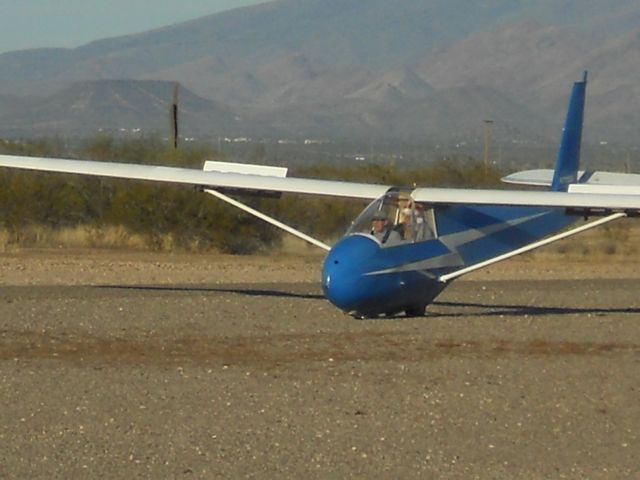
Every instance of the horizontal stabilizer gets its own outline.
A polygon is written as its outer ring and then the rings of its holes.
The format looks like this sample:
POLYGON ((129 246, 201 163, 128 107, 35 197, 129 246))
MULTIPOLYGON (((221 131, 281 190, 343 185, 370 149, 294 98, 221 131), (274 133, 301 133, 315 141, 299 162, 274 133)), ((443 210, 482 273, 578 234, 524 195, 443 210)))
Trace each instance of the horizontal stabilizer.
MULTIPOLYGON (((637 186, 640 190, 640 174, 621 173, 598 171, 592 173, 581 171, 578 174, 578 183, 591 185, 632 186, 637 186)), ((547 187, 551 185, 554 171, 550 169, 537 169, 517 172, 507 175, 501 179, 502 182, 510 184, 547 187)))

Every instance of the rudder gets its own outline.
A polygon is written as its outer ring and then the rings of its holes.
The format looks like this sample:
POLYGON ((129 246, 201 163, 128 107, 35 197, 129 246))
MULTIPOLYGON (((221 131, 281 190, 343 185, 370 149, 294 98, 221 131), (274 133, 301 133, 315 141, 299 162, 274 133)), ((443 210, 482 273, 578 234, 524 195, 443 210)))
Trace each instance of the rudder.
POLYGON ((569 184, 576 183, 580 160, 580 154, 584 112, 587 80, 587 72, 585 72, 582 82, 574 82, 562 136, 557 156, 551 188, 552 191, 567 191, 569 184))

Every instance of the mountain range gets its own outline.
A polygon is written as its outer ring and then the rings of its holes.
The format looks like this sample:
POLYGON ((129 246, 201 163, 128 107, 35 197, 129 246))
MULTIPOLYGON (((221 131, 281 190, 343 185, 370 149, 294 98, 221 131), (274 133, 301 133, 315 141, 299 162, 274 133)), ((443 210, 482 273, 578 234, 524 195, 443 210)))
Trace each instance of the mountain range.
POLYGON ((635 0, 539 0, 533 3, 516 0, 395 0, 276 0, 133 35, 96 41, 74 49, 45 48, 0 54, 0 135, 89 135, 99 130, 138 129, 165 132, 173 82, 181 83, 181 116, 184 135, 343 139, 409 142, 455 140, 481 136, 484 119, 494 120, 495 138, 504 141, 556 142, 570 85, 589 70, 587 130, 589 140, 634 145, 640 143, 635 132, 640 120, 640 4, 635 0))

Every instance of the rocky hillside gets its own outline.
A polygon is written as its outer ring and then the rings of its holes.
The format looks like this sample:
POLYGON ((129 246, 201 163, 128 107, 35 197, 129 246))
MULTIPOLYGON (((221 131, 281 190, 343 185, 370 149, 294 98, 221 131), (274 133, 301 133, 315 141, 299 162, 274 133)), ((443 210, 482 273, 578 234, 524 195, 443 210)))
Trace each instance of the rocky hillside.
POLYGON ((97 41, 75 49, 40 49, 0 54, 0 108, 4 109, 2 134, 14 128, 42 132, 55 123, 66 131, 93 128, 105 123, 140 124, 130 115, 137 110, 152 129, 164 122, 149 84, 131 83, 123 104, 113 105, 113 91, 95 80, 145 80, 178 81, 200 98, 184 112, 200 128, 219 134, 251 132, 256 135, 373 138, 404 141, 474 135, 481 130, 481 119, 492 118, 500 135, 556 141, 570 84, 581 77, 583 70, 590 70, 588 121, 592 140, 636 142, 635 127, 640 121, 640 5, 636 0, 542 0, 532 3, 509 0, 470 1, 422 0, 278 0, 252 7, 238 9, 139 34, 97 41), (88 105, 83 114, 67 105, 88 105), (15 96, 22 96, 26 106, 15 106, 15 96), (86 102, 87 90, 93 90, 94 103, 86 102))

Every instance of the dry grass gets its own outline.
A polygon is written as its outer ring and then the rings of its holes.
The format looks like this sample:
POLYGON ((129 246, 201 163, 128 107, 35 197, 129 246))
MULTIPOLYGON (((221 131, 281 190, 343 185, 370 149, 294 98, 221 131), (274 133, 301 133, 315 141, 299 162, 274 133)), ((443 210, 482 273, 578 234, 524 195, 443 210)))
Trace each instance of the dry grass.
POLYGON ((585 259, 596 260, 614 257, 636 257, 640 252, 638 248, 640 240, 640 226, 632 220, 622 220, 580 234, 558 242, 535 252, 535 257, 548 257, 559 256, 576 260, 585 259))
POLYGON ((20 248, 104 248, 142 250, 152 250, 149 240, 143 236, 127 231, 124 227, 116 226, 93 227, 87 226, 79 226, 63 228, 54 228, 35 225, 23 228, 16 233, 5 230, 0 230, 0 251, 5 252, 20 248))
MULTIPOLYGON (((79 226, 63 228, 56 228, 34 225, 23 228, 17 233, 4 229, 0 231, 0 252, 8 252, 22 248, 88 248, 170 252, 174 251, 193 252, 203 251, 195 240, 191 245, 178 244, 171 234, 160 236, 150 237, 134 233, 121 226, 79 226)), ((595 260, 616 257, 636 257, 640 252, 640 226, 631 220, 624 220, 589 231, 540 249, 530 254, 536 258, 551 258, 560 256, 566 259, 579 260, 586 259, 595 260)), ((307 253, 315 248, 298 239, 285 235, 278 250, 290 253, 307 253)))

